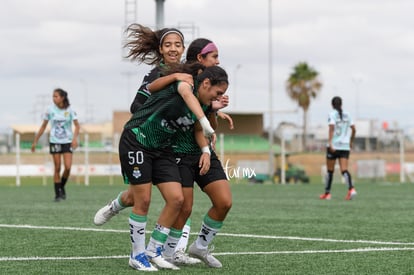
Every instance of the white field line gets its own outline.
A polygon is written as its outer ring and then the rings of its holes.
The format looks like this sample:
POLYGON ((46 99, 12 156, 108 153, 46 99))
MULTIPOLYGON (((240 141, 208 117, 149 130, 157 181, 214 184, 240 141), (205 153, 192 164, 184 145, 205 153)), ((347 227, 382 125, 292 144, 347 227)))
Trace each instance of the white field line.
MULTIPOLYGON (((333 250, 315 250, 293 251, 279 251, 257 252, 230 252, 212 253, 213 255, 218 256, 246 255, 264 255, 287 254, 306 254, 339 253, 377 252, 392 251, 414 251, 414 247, 380 247, 378 248, 359 248, 355 249, 333 250)), ((128 258, 128 255, 120 255, 116 256, 100 256, 78 257, 0 257, 0 261, 23 261, 60 260, 90 260, 109 259, 113 259, 128 258)))
POLYGON ((314 250, 292 251, 280 251, 258 252, 229 252, 211 253, 216 256, 225 255, 262 255, 283 254, 300 254, 335 253, 347 253, 366 252, 370 252, 393 251, 414 251, 414 247, 377 247, 375 248, 369 247, 365 248, 348 249, 338 250, 314 250))
MULTIPOLYGON (((221 236, 235 237, 242 238, 251 238, 274 239, 283 239, 290 240, 309 241, 326 242, 347 243, 373 244, 380 245, 402 245, 409 246, 414 245, 414 243, 410 242, 391 242, 387 241, 365 240, 343 240, 335 239, 315 238, 288 236, 257 235, 247 234, 218 233, 221 236)), ((0 228, 12 228, 35 229, 58 230, 86 231, 101 232, 124 233, 129 233, 129 230, 117 230, 113 229, 93 228, 66 227, 43 226, 23 225, 0 224, 0 228)), ((151 231, 147 231, 146 233, 151 233, 151 231)), ((199 233, 190 233, 194 235, 199 233)))
POLYGON ((0 262, 3 261, 34 261, 47 260, 45 261, 52 260, 87 260, 108 259, 117 259, 122 258, 122 259, 130 257, 125 255, 126 256, 99 256, 71 257, 0 257, 0 262))
POLYGON ((218 233, 223 236, 228 236, 250 238, 254 238, 277 239, 284 239, 291 240, 310 241, 328 242, 345 243, 352 243, 371 244, 394 245, 414 245, 414 243, 406 242, 389 242, 385 241, 367 240, 341 240, 337 239, 317 238, 300 237, 292 236, 274 236, 258 235, 242 234, 222 233, 218 233))

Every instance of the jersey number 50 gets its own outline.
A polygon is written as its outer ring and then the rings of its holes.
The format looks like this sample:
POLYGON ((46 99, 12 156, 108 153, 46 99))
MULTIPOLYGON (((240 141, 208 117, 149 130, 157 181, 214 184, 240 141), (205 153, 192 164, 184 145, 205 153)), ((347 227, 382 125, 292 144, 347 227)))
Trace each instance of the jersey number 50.
POLYGON ((138 164, 142 164, 144 162, 144 158, 143 153, 142 151, 138 151, 134 152, 135 151, 130 151, 128 152, 128 156, 129 162, 127 162, 131 165, 138 164))

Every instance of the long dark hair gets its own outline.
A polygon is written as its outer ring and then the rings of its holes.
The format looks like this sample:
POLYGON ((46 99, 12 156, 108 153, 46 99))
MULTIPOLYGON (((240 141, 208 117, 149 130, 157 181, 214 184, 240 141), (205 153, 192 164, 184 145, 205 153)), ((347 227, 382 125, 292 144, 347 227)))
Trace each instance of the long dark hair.
POLYGON ((63 105, 65 109, 69 107, 70 105, 70 103, 68 97, 68 93, 62 89, 61 88, 57 88, 53 91, 56 92, 63 98, 63 105))
POLYGON ((197 82, 199 83, 203 81, 204 79, 208 78, 213 86, 216 85, 223 83, 229 84, 228 80, 228 76, 225 70, 218 66, 212 66, 210 67, 205 67, 205 69, 197 75, 197 82))
POLYGON ((341 97, 337 96, 335 96, 334 98, 333 96, 331 103, 333 108, 338 111, 338 112, 342 121, 343 118, 342 103, 342 101, 341 97))
POLYGON ((156 31, 152 31, 151 29, 140 24, 135 23, 128 26, 125 32, 127 33, 127 40, 124 46, 126 49, 127 47, 129 51, 126 57, 131 59, 131 61, 136 61, 150 65, 155 65, 159 64, 162 60, 162 55, 159 50, 161 44, 165 36, 169 33, 175 33, 179 35, 184 45, 184 37, 181 31, 177 29, 173 28, 165 28, 156 31))
MULTIPOLYGON (((186 57, 186 62, 189 63, 198 62, 197 55, 200 54, 203 48, 210 43, 212 43, 212 41, 208 39, 204 38, 198 38, 193 41, 192 41, 188 47, 186 57)), ((201 56, 204 58, 206 57, 208 53, 206 53, 201 56)))
POLYGON ((168 67, 162 70, 164 75, 175 73, 185 73, 190 74, 194 77, 195 90, 198 86, 198 83, 201 83, 204 79, 209 78, 211 85, 215 85, 219 84, 223 82, 229 84, 228 80, 228 76, 226 72, 222 67, 216 66, 206 67, 200 63, 196 62, 191 63, 177 64, 172 64, 168 67))

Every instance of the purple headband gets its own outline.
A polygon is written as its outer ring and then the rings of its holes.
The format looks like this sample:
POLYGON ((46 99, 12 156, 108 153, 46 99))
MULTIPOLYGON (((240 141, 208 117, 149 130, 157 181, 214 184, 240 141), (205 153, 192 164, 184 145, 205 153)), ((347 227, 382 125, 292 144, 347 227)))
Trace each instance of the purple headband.
POLYGON ((218 49, 214 43, 212 42, 208 43, 201 51, 200 54, 203 55, 214 51, 218 51, 218 49))

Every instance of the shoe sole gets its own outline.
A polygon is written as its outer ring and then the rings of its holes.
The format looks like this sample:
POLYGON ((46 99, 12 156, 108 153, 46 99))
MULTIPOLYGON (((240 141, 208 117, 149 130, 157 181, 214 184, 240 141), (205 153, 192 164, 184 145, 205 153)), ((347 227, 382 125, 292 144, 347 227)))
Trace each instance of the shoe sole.
POLYGON ((150 262, 158 268, 161 269, 179 270, 180 270, 180 268, 171 263, 166 260, 163 260, 168 264, 164 265, 166 263, 159 262, 161 263, 156 263, 159 261, 151 259, 150 258, 150 262))
POLYGON ((351 193, 350 196, 345 198, 345 200, 351 200, 356 197, 357 193, 355 192, 356 193, 351 193))
POLYGON ((142 271, 146 271, 150 272, 154 271, 158 271, 159 270, 154 267, 154 269, 144 269, 135 267, 135 265, 130 263, 129 262, 129 267, 135 270, 142 271))
POLYGON ((202 262, 206 264, 208 266, 212 268, 221 268, 222 266, 220 262, 220 266, 215 266, 210 263, 205 257, 189 252, 189 254, 190 256, 198 259, 202 262))

